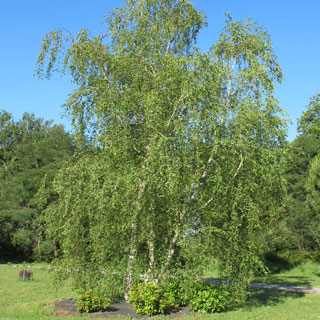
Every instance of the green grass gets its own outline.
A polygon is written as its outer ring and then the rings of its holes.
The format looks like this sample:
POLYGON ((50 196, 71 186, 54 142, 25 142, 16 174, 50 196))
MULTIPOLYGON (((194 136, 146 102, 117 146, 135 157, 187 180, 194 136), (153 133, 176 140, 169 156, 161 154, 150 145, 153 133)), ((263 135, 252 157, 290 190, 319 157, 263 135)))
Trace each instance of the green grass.
MULTIPOLYGON (((271 284, 278 284, 292 286, 320 287, 320 264, 312 263, 305 263, 294 267, 285 269, 280 272, 276 273, 271 272, 265 276, 257 276, 253 278, 252 282, 261 282, 271 284)), ((219 278, 217 265, 211 265, 208 269, 204 274, 205 278, 219 278)))
MULTIPOLYGON (((320 320, 320 297, 315 295, 308 295, 304 296, 300 294, 280 292, 281 293, 271 290, 264 292, 255 292, 252 297, 253 303, 257 303, 257 306, 250 305, 241 309, 233 311, 228 311, 223 313, 200 316, 196 318, 198 320, 276 320, 320 320)), ((184 319, 187 320, 196 319, 195 318, 189 317, 184 319)))
POLYGON ((75 296, 70 287, 66 285, 58 288, 54 288, 47 270, 47 265, 41 265, 41 269, 33 268, 34 277, 34 281, 19 281, 19 267, 0 265, 0 320, 23 319, 28 319, 32 320, 41 319, 58 319, 52 316, 54 310, 47 304, 50 302, 62 299, 71 298, 75 296))
POLYGON ((291 269, 282 271, 281 273, 269 273, 268 275, 254 278, 254 282, 261 282, 273 284, 289 285, 294 286, 320 287, 320 264, 309 263, 305 263, 297 266, 291 269))
MULTIPOLYGON (((84 317, 57 317, 53 315, 53 310, 48 303, 56 300, 60 300, 75 297, 75 294, 68 285, 56 289, 52 284, 45 265, 42 265, 42 269, 33 268, 34 274, 34 281, 19 281, 18 276, 19 268, 6 265, 7 266, 0 266, 0 320, 26 319, 35 320, 39 319, 48 320, 64 320, 75 319, 80 320, 84 317)), ((269 320, 267 319, 288 320, 320 320, 320 295, 314 294, 307 294, 270 290, 254 289, 247 305, 243 308, 218 314, 197 316, 196 319, 203 320, 237 319, 241 320, 250 319, 269 320)), ((311 264, 306 264, 278 274, 269 275, 265 280, 267 282, 274 280, 283 284, 306 285, 319 286, 319 265, 311 264)), ((195 317, 186 317, 187 320, 195 319, 195 317)), ((255 280, 262 281, 262 277, 255 280)), ((210 275, 209 272, 205 276, 210 275)), ((215 273, 214 270, 211 275, 215 273)))

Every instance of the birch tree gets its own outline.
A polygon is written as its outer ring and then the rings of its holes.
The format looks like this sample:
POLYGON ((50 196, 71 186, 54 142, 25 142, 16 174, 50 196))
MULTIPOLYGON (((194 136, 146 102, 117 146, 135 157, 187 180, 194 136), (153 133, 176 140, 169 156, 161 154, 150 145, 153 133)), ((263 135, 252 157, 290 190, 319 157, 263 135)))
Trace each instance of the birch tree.
POLYGON ((89 139, 94 147, 94 153, 81 152, 72 165, 61 171, 54 184, 59 200, 47 208, 48 232, 58 241, 60 248, 59 265, 80 271, 71 274, 78 286, 94 286, 110 292, 112 283, 117 283, 126 297, 133 282, 143 273, 147 281, 162 282, 170 275, 177 275, 205 266, 206 259, 213 257, 220 262, 221 276, 237 284, 234 292, 243 293, 252 274, 260 264, 256 235, 269 220, 282 194, 278 165, 285 133, 285 123, 281 118, 281 110, 274 96, 274 83, 281 80, 281 71, 274 54, 269 36, 265 30, 250 21, 235 22, 228 16, 218 42, 206 53, 195 47, 198 34, 206 22, 205 13, 196 10, 187 0, 128 0, 107 17, 107 32, 102 35, 90 37, 88 31, 83 29, 75 37, 56 29, 44 38, 38 61, 38 75, 51 77, 51 71, 69 72, 76 88, 64 106, 70 113, 78 138, 79 149, 89 139), (108 270, 102 278, 100 270, 108 270))

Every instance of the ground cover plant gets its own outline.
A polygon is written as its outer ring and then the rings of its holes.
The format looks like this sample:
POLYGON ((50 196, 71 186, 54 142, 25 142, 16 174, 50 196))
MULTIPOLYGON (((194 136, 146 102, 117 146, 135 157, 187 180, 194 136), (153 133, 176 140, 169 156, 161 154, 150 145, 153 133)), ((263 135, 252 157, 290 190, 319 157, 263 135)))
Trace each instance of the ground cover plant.
POLYGON ((83 292, 79 295, 77 299, 77 303, 78 311, 82 313, 89 313, 104 310, 110 305, 110 300, 105 297, 100 295, 99 292, 97 292, 93 290, 90 290, 83 292))
POLYGON ((133 303, 134 307, 138 314, 145 314, 150 316, 155 314, 164 313, 170 313, 174 308, 178 308, 184 306, 189 306, 194 311, 201 313, 207 313, 220 312, 226 310, 229 301, 228 300, 229 292, 223 286, 205 282, 203 281, 190 281, 187 283, 180 282, 177 280, 173 280, 165 282, 161 285, 157 285, 153 283, 149 283, 141 282, 131 288, 129 302, 133 303))
POLYGON ((142 282, 142 283, 132 287, 130 293, 129 302, 133 303, 135 309, 139 314, 143 314, 151 316, 155 314, 162 313, 167 313, 171 311, 175 306, 173 297, 163 288, 159 286, 152 283, 146 283, 142 282))
POLYGON ((221 312, 226 310, 228 306, 228 299, 229 293, 226 288, 221 285, 216 285, 211 283, 203 282, 195 283, 191 285, 190 291, 188 299, 188 303, 194 311, 201 313, 206 313, 221 312))

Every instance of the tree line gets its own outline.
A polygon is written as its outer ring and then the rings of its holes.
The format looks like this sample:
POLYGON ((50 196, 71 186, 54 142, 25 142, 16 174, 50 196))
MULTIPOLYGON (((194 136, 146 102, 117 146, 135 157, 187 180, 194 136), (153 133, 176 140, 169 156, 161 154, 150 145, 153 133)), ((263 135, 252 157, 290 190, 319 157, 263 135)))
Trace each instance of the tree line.
POLYGON ((36 199, 37 191, 46 177, 46 184, 51 182, 64 162, 71 159, 75 150, 75 145, 73 137, 65 131, 62 125, 53 125, 51 121, 47 121, 25 112, 20 120, 15 121, 10 113, 3 110, 0 113, 0 214, 0 259, 18 259, 52 260, 53 245, 45 236, 45 224, 36 199))
POLYGON ((0 192, 1 252, 6 255, 21 253, 33 259, 54 259, 60 273, 72 278, 76 287, 88 289, 97 288, 110 297, 122 294, 127 298, 133 283, 144 273, 147 282, 159 283, 170 276, 192 277, 214 260, 219 266, 221 277, 235 284, 232 293, 238 301, 244 299, 251 276, 256 272, 265 270, 264 259, 275 257, 319 260, 319 177, 320 171, 319 148, 319 95, 314 97, 299 121, 299 136, 291 143, 286 142, 286 124, 274 93, 274 85, 282 79, 281 69, 274 54, 270 37, 264 29, 249 19, 239 23, 227 14, 225 25, 217 42, 205 53, 196 47, 198 33, 207 22, 204 12, 198 11, 186 0, 127 1, 106 18, 108 33, 93 37, 83 28, 74 36, 57 29, 44 38, 39 57, 37 73, 39 77, 50 77, 53 71, 68 72, 76 87, 64 106, 72 120, 74 135, 65 132, 63 128, 26 114, 16 123, 6 111, 1 112, 1 188, 0 192), (109 270, 101 277, 100 270, 109 270))

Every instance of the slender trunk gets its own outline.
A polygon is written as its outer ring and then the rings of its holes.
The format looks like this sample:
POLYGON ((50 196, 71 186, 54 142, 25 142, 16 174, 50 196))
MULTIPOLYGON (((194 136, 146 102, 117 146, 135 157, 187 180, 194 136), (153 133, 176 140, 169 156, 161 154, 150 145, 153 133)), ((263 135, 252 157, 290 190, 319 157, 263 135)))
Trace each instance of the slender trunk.
POLYGON ((150 278, 152 275, 154 264, 155 259, 154 254, 154 234, 152 229, 150 240, 149 238, 148 242, 149 260, 148 262, 149 266, 146 276, 145 281, 147 283, 149 282, 150 278))
POLYGON ((127 270, 125 278, 125 299, 127 302, 129 298, 129 294, 131 287, 133 275, 134 266, 134 262, 136 254, 137 230, 137 214, 135 217, 135 221, 132 223, 131 228, 131 240, 129 257, 128 262, 127 270))
POLYGON ((132 223, 131 226, 131 233, 130 250, 129 254, 127 270, 125 278, 125 300, 128 301, 129 297, 129 293, 131 288, 133 276, 134 267, 134 263, 136 255, 137 247, 137 231, 138 215, 141 210, 141 206, 139 202, 142 197, 146 187, 146 182, 144 182, 140 184, 139 189, 138 200, 137 198, 138 204, 137 209, 132 223))
POLYGON ((160 272, 158 278, 158 282, 169 267, 173 256, 175 252, 177 241, 178 243, 180 233, 178 229, 176 229, 169 248, 165 263, 164 264, 160 272))
MULTIPOLYGON (((183 222, 189 206, 191 200, 194 195, 194 191, 196 184, 197 183, 193 182, 190 187, 189 193, 184 209, 181 213, 179 219, 179 223, 175 231, 169 247, 168 253, 164 264, 160 271, 158 279, 160 280, 163 275, 165 272, 169 267, 173 256, 175 252, 176 246, 180 236, 180 226, 182 226, 184 222, 183 222)), ((203 171, 200 177, 200 179, 204 179, 208 175, 208 171, 207 166, 211 164, 213 160, 212 154, 208 160, 206 165, 200 169, 204 170, 203 171)))

